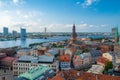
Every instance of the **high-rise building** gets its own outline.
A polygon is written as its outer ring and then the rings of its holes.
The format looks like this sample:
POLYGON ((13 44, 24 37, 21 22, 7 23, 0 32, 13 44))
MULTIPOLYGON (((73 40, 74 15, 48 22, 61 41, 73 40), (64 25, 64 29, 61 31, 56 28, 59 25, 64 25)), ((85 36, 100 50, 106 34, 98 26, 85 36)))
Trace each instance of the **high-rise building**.
POLYGON ((116 28, 114 28, 116 27, 112 28, 112 34, 115 39, 115 34, 116 28))
POLYGON ((8 28, 7 27, 3 27, 3 33, 4 35, 8 35, 9 31, 8 33, 8 28))
POLYGON ((12 33, 13 37, 15 38, 17 35, 17 31, 13 30, 12 33))
POLYGON ((27 34, 26 33, 26 29, 22 28, 21 29, 21 40, 26 40, 27 34))
POLYGON ((119 37, 118 26, 114 28, 112 28, 112 33, 114 37, 115 41, 115 42, 117 45, 119 41, 119 37))
POLYGON ((119 44, 118 43, 119 41, 119 37, 118 26, 115 28, 115 43, 119 44))
POLYGON ((119 26, 112 28, 112 36, 113 34, 115 44, 120 44, 119 38, 119 34, 118 27, 119 26))

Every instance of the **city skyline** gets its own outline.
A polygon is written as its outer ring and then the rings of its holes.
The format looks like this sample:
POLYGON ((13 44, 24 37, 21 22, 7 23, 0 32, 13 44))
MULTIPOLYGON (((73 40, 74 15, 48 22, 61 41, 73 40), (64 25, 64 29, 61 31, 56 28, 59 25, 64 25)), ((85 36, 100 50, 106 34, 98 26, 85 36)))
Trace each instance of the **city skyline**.
POLYGON ((75 24, 76 24, 76 31, 79 32, 111 32, 111 30, 112 28, 120 25, 120 19, 119 17, 120 13, 120 9, 118 6, 120 5, 120 1, 118 0, 116 0, 116 2, 113 0, 41 0, 37 1, 33 0, 0 0, 0 16, 1 14, 0 23, 0 32, 2 32, 4 26, 8 27, 10 32, 12 32, 12 30, 16 30, 16 31, 20 32, 20 27, 23 27, 27 29, 27 32, 43 32, 45 27, 47 28, 48 32, 71 32, 72 25, 75 24))

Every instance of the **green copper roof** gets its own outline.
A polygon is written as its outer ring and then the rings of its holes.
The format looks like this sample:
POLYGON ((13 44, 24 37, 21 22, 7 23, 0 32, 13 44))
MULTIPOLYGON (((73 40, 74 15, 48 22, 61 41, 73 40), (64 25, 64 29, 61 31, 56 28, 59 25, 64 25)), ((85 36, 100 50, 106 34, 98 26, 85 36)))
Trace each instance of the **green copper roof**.
POLYGON ((47 66, 40 66, 33 68, 29 70, 29 71, 19 75, 19 77, 21 77, 25 78, 29 80, 34 80, 39 77, 43 75, 43 72, 44 74, 46 70, 50 70, 51 69, 47 66))

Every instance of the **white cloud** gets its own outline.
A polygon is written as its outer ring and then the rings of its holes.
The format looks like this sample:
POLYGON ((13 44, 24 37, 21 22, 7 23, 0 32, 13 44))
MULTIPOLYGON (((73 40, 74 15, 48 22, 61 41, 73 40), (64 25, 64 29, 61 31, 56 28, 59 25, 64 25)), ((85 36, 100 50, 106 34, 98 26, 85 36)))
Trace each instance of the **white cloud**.
POLYGON ((14 4, 17 4, 19 1, 20 0, 12 0, 14 4))
MULTIPOLYGON (((71 32, 72 30, 72 28, 73 24, 48 24, 47 26, 46 24, 48 31, 55 32, 71 32)), ((90 25, 86 23, 82 23, 74 25, 76 26, 76 31, 80 32, 78 31, 84 31, 88 29, 90 25)))
POLYGON ((23 7, 23 5, 27 2, 24 0, 0 0, 0 7, 1 9, 4 8, 2 9, 7 8, 5 9, 12 7, 10 8, 17 7, 23 7))
POLYGON ((81 4, 79 3, 81 2, 76 2, 77 5, 81 4))
POLYGON ((96 2, 100 1, 98 0, 85 0, 83 4, 82 2, 82 7, 85 8, 89 7, 90 6, 96 2))
POLYGON ((20 27, 24 27, 29 31, 36 31, 40 32, 41 29, 40 26, 43 27, 40 25, 46 22, 41 22, 42 20, 41 16, 45 15, 42 13, 43 12, 32 10, 34 11, 29 11, 15 10, 5 10, 1 12, 0 15, 1 15, 0 20, 0 32, 1 32, 3 27, 6 26, 8 27, 10 32, 13 30, 19 30, 20 27))
POLYGON ((87 6, 90 6, 93 2, 93 0, 87 0, 86 3, 87 6))
POLYGON ((12 0, 13 4, 17 5, 20 4, 24 4, 25 2, 25 0, 12 0))

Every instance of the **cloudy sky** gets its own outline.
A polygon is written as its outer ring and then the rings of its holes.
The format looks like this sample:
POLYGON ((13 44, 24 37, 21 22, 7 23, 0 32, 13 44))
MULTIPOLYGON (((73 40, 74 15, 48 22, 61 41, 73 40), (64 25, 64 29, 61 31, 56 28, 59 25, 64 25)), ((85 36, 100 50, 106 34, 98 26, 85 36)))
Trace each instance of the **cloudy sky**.
POLYGON ((3 32, 3 27, 6 26, 9 28, 9 32, 11 32, 13 30, 17 30, 18 32, 20 31, 20 27, 26 28, 27 30, 27 32, 43 32, 45 27, 46 27, 48 32, 71 32, 72 25, 75 24, 76 24, 77 32, 110 32, 112 27, 114 27, 118 24, 119 27, 120 25, 120 0, 0 0, 0 32, 3 32))

